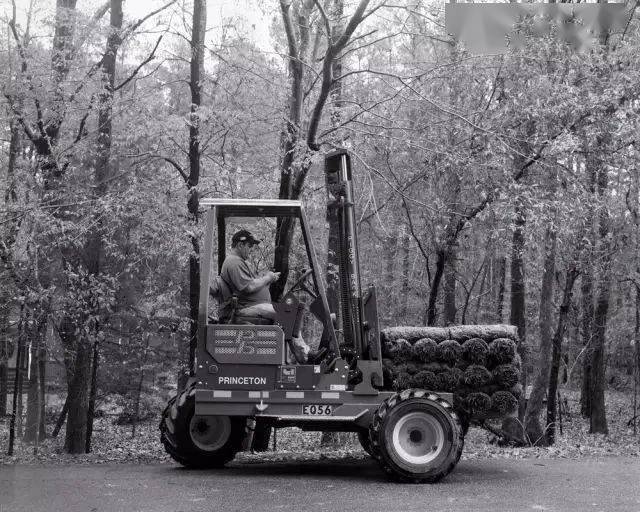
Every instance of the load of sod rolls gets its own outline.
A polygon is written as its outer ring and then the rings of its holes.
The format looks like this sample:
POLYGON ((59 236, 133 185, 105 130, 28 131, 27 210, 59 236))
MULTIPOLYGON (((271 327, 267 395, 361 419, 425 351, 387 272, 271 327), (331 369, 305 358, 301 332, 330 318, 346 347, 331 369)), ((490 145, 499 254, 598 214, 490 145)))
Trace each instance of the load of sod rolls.
POLYGON ((478 420, 490 417, 504 417, 516 411, 522 391, 520 380, 521 362, 517 350, 517 329, 512 325, 465 325, 445 328, 431 327, 396 327, 384 329, 381 334, 385 388, 399 391, 410 388, 419 388, 435 391, 451 392, 454 396, 454 408, 469 418, 478 420))

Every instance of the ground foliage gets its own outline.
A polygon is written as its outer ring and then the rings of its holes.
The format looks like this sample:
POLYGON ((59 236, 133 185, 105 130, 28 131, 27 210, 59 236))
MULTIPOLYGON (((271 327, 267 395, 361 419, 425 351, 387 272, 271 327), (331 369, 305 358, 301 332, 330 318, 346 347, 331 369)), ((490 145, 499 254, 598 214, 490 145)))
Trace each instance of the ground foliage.
MULTIPOLYGON (((631 397, 627 394, 616 392, 607 392, 608 413, 610 418, 610 435, 588 434, 588 422, 581 418, 579 408, 579 394, 575 391, 567 391, 562 394, 567 400, 566 410, 563 414, 563 435, 558 435, 555 445, 548 447, 510 447, 500 446, 493 433, 473 425, 466 436, 462 460, 496 458, 566 458, 573 459, 598 456, 629 456, 640 457, 640 434, 633 436, 633 428, 629 425, 631 397)), ((63 452, 63 436, 54 439, 48 438, 38 446, 37 454, 33 454, 33 444, 18 443, 15 455, 9 458, 4 452, 0 456, 0 464, 70 464, 147 463, 169 463, 170 459, 159 442, 158 427, 159 418, 138 423, 135 437, 131 437, 131 425, 116 425, 117 414, 100 417, 94 427, 93 453, 72 456, 63 452)), ((346 433, 340 436, 341 445, 320 445, 320 432, 305 432, 295 428, 278 429, 276 436, 276 452, 272 451, 273 441, 272 437, 269 451, 262 453, 243 452, 238 454, 235 460, 240 463, 261 463, 271 461, 284 461, 338 459, 345 461, 367 457, 366 453, 362 450, 355 434, 346 433)), ((0 423, 0 445, 6 445, 8 433, 8 420, 0 423)))
MULTIPOLYGON (((523 48, 500 55, 476 55, 446 39, 443 11, 419 0, 410 8, 378 2, 342 58, 341 100, 330 101, 319 124, 318 149, 292 148, 310 166, 303 195, 322 268, 326 259, 326 194, 321 167, 323 153, 340 144, 353 152, 363 282, 378 285, 382 326, 426 324, 430 318, 436 325, 504 322, 509 312, 509 269, 516 204, 527 212, 522 255, 526 268, 526 342, 534 353, 539 340, 538 315, 544 249, 539 241, 549 228, 557 234, 557 272, 562 275, 574 260, 573 249, 585 236, 582 220, 591 212, 608 212, 610 250, 590 256, 596 278, 603 274, 603 261, 610 259, 611 307, 606 325, 609 385, 629 390, 634 349, 638 347, 636 315, 640 305, 637 145, 640 68, 637 11, 624 34, 612 35, 611 44, 580 53, 551 37, 530 36, 523 48), (594 194, 589 180, 592 155, 610 182, 601 194, 594 194), (448 294, 435 282, 445 255, 450 259, 448 294), (454 318, 443 319, 446 300, 454 318)), ((188 2, 176 2, 128 36, 116 73, 122 86, 112 100, 111 175, 105 194, 96 195, 95 159, 100 150, 96 100, 104 90, 103 72, 94 73, 110 29, 106 16, 92 24, 90 8, 78 6, 77 43, 66 77, 52 71, 52 42, 56 24, 55 3, 41 2, 34 14, 31 39, 26 37, 25 2, 19 2, 18 20, 0 44, 0 78, 4 86, 0 115, 5 135, 0 154, 0 279, 4 286, 0 291, 0 361, 5 362, 14 350, 21 326, 43 318, 48 362, 71 368, 75 343, 62 343, 58 335, 65 323, 72 324, 71 334, 88 342, 98 341, 103 358, 98 377, 98 393, 129 392, 144 375, 179 366, 178 355, 188 343, 188 262, 201 228, 188 219, 184 170, 188 165, 189 83, 188 2), (47 161, 36 154, 43 121, 59 128, 50 156, 65 169, 53 192, 47 179, 47 161), (99 273, 90 272, 86 260, 98 225, 103 249, 99 273), (15 132, 19 150, 11 170, 9 146, 15 132), (163 35, 154 58, 138 68, 151 54, 156 32, 163 35)), ((290 103, 285 29, 276 2, 266 0, 253 3, 273 15, 265 18, 269 42, 253 40, 248 18, 223 19, 212 28, 202 83, 204 101, 199 111, 203 172, 196 191, 200 197, 277 197, 282 148, 298 133, 285 122, 290 103)), ((306 121, 316 101, 325 45, 325 28, 314 2, 305 2, 314 12, 308 28, 311 44, 302 110, 306 121)), ((570 308, 563 370, 574 385, 579 383, 583 358, 580 307, 570 308)), ((125 27, 141 14, 126 9, 144 3, 145 14, 165 2, 125 2, 125 27)), ((262 246, 262 269, 273 264, 273 231, 262 246)), ((353 2, 345 2, 345 13, 325 12, 332 22, 353 12, 353 2)), ((440 341, 455 337, 456 327, 442 329, 440 341)), ((8 30, 11 13, 7 12, 1 27, 8 30)), ((589 238, 589 251, 603 245, 589 238)), ((559 290, 549 300, 557 310, 559 290)))

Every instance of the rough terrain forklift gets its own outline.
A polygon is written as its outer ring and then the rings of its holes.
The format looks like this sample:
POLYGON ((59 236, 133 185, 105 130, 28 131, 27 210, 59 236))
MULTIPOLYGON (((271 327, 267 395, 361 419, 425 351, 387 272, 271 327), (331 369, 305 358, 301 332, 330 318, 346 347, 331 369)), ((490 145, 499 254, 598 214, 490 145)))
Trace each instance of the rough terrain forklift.
POLYGON ((298 427, 304 430, 356 432, 363 447, 394 479, 413 482, 435 482, 449 473, 459 460, 464 442, 461 420, 452 408, 453 395, 422 389, 409 389, 398 393, 384 390, 381 347, 374 286, 370 284, 364 294, 361 288, 350 154, 340 149, 325 156, 326 182, 338 214, 339 244, 337 248, 342 328, 338 330, 328 302, 303 205, 295 200, 204 199, 200 204, 207 208, 204 250, 201 255, 201 274, 199 324, 196 359, 189 384, 166 406, 160 425, 161 439, 169 455, 183 466, 201 468, 220 467, 231 461, 247 442, 253 427, 298 427), (272 325, 236 314, 215 320, 209 318, 209 291, 215 241, 219 274, 225 255, 226 230, 228 218, 294 218, 300 225, 309 266, 274 305, 277 320, 272 325), (307 309, 321 322, 324 331, 318 346, 324 357, 313 364, 297 364, 289 359, 287 346, 298 331, 307 309), (308 295, 309 307, 298 299, 301 293, 308 295))

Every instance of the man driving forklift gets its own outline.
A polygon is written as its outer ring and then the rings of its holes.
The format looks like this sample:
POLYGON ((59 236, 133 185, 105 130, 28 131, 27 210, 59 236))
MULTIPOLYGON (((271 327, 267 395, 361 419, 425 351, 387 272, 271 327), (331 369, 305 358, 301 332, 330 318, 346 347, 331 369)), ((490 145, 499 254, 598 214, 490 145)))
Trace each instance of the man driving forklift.
MULTIPOLYGON (((233 235, 231 248, 221 267, 220 279, 228 287, 231 294, 237 296, 237 304, 235 312, 236 317, 246 318, 248 322, 256 322, 252 318, 260 319, 268 323, 273 323, 276 318, 276 312, 273 306, 269 288, 272 283, 279 279, 281 273, 269 271, 260 277, 252 270, 247 261, 254 247, 260 243, 249 231, 243 229, 233 235)), ((301 364, 313 361, 316 355, 304 341, 299 332, 292 338, 290 347, 296 360, 301 364)))

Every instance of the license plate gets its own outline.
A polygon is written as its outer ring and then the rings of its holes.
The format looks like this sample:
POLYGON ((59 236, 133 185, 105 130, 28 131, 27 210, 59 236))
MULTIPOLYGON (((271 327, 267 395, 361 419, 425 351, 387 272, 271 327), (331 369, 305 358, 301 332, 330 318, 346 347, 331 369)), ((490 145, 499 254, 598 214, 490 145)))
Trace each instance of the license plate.
POLYGON ((307 404, 302 406, 302 415, 319 416, 331 416, 333 409, 331 405, 323 405, 307 404))

